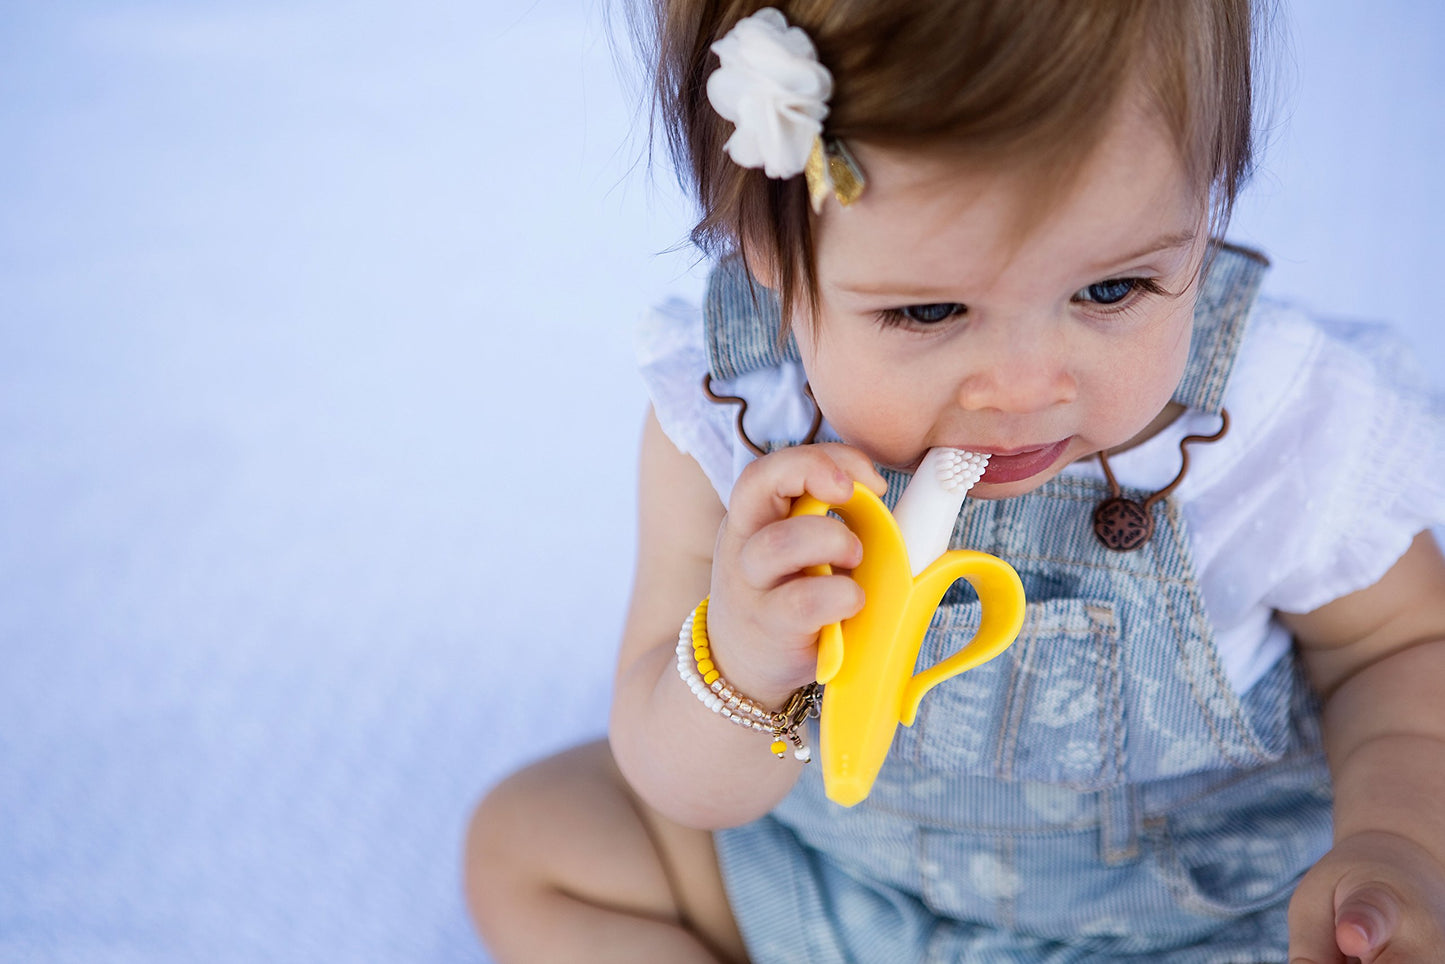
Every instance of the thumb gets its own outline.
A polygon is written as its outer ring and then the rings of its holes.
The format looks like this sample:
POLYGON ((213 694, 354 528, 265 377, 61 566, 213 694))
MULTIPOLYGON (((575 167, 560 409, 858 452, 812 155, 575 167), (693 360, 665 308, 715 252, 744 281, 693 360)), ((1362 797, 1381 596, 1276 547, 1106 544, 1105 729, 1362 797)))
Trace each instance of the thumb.
POLYGON ((1349 957, 1369 960, 1394 936, 1400 917, 1399 902, 1393 893, 1376 884, 1365 884, 1345 894, 1337 904, 1335 918, 1335 935, 1340 952, 1349 957))

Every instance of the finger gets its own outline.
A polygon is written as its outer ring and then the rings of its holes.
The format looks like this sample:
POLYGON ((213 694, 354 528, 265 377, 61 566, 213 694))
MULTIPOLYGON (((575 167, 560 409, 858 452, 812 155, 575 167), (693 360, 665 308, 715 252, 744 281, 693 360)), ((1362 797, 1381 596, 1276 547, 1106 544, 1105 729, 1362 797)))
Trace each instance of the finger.
POLYGON ((788 516, 793 500, 806 492, 825 502, 836 504, 844 502, 852 495, 854 477, 832 457, 841 446, 809 445, 783 450, 753 461, 741 473, 730 495, 726 528, 731 538, 746 539, 763 526, 788 516))
POLYGON ((1400 917, 1399 904, 1393 894, 1379 886, 1365 885, 1355 890, 1341 901, 1335 915, 1335 938, 1340 952, 1350 957, 1370 959, 1397 933, 1400 917))
POLYGON ((800 516, 772 523, 759 530, 745 543, 739 557, 740 572, 744 581, 753 588, 763 590, 771 589, 808 567, 825 564, 846 568, 856 567, 862 559, 863 547, 858 537, 839 520, 828 516, 800 516))
POLYGON ((1289 957, 1290 964, 1344 964, 1335 936, 1335 910, 1333 898, 1333 881, 1320 872, 1318 864, 1303 880, 1293 896, 1288 909, 1289 957))
POLYGON ((842 443, 821 443, 812 447, 824 450, 852 479, 861 482, 876 494, 881 496, 887 491, 887 481, 879 472, 872 461, 861 450, 842 443))
POLYGON ((847 576, 833 575, 796 579, 780 586, 763 598, 764 617, 784 635, 810 642, 822 626, 849 618, 862 609, 864 602, 864 593, 854 580, 847 576))

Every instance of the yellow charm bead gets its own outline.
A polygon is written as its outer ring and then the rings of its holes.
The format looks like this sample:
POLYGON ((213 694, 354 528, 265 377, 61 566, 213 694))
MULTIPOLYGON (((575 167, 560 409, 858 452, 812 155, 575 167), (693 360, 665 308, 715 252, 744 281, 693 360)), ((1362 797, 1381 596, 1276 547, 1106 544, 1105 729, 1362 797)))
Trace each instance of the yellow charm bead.
POLYGON ((791 742, 799 748, 793 753, 798 760, 807 760, 807 750, 795 732, 804 720, 816 716, 819 687, 811 684, 794 692, 783 710, 772 712, 735 690, 712 661, 705 621, 708 600, 704 599, 682 625, 675 650, 677 670, 682 680, 706 707, 731 722, 769 737, 771 750, 778 759, 785 759, 791 742))

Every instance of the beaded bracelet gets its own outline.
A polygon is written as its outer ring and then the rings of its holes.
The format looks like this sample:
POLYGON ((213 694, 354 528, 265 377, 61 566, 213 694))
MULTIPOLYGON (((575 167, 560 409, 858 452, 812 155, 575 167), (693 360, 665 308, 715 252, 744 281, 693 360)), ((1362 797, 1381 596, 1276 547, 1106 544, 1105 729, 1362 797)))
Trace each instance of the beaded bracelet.
POLYGON ((811 759, 811 751, 796 731, 805 720, 818 715, 818 704, 821 699, 821 686, 811 683, 793 692, 782 710, 770 712, 737 691, 724 679, 711 658, 706 622, 709 598, 704 598, 682 624, 676 649, 678 674, 705 706, 734 723, 773 736, 771 750, 779 759, 784 758, 788 741, 794 745, 794 758, 804 762, 811 759))

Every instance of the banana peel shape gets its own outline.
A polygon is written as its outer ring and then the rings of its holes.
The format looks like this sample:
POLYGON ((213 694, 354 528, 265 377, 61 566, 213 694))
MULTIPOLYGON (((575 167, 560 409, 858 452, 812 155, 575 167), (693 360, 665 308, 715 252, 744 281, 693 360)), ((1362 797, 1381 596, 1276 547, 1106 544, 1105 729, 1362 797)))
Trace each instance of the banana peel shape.
MULTIPOLYGON (((853 617, 824 627, 820 633, 816 679, 825 685, 820 714, 820 757, 826 795, 841 806, 854 806, 867 797, 889 751, 898 724, 913 725, 922 697, 935 685, 995 658, 1012 644, 1022 627, 1026 603, 1021 582, 1014 568, 995 556, 972 550, 947 550, 914 577, 900 530, 887 506, 870 490, 856 482, 852 496, 843 504, 831 505, 806 494, 795 501, 791 515, 823 515, 833 511, 859 538, 863 548, 862 561, 850 574, 865 592, 865 607, 853 617), (979 627, 969 642, 944 660, 915 674, 919 651, 932 617, 948 588, 961 577, 974 587, 982 604, 979 627)), ((827 575, 831 566, 809 567, 809 575, 827 575)))

